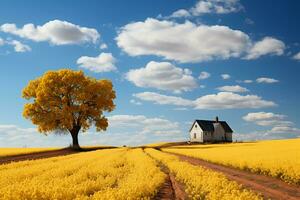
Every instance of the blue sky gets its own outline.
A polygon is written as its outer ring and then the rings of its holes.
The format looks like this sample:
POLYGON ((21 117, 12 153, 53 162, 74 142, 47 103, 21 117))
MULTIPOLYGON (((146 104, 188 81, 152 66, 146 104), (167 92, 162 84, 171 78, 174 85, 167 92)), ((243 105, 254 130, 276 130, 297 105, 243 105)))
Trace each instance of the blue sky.
POLYGON ((300 126, 299 105, 300 89, 298 77, 300 72, 300 52, 299 25, 300 13, 296 11, 300 5, 298 1, 283 1, 193 0, 177 1, 173 0, 157 1, 132 0, 128 2, 122 1, 66 1, 2 1, 0 12, 0 64, 1 68, 0 81, 1 100, 0 109, 0 146, 67 146, 72 141, 70 136, 40 135, 30 121, 22 118, 22 111, 25 101, 21 97, 21 92, 28 82, 49 70, 65 68, 84 71, 87 75, 97 78, 107 78, 112 79, 117 95, 115 112, 106 113, 111 125, 105 133, 95 133, 93 128, 86 134, 80 136, 81 145, 109 144, 114 145, 132 145, 149 143, 157 141, 169 141, 188 140, 188 128, 194 119, 212 119, 216 116, 228 122, 234 130, 234 139, 249 140, 291 138, 300 136, 300 126))

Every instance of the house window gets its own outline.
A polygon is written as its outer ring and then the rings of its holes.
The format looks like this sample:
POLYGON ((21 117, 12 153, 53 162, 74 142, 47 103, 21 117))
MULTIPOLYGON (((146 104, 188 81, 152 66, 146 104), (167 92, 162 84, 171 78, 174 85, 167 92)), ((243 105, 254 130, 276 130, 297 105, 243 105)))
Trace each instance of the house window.
POLYGON ((194 133, 194 139, 196 139, 196 133, 194 133))
POLYGON ((197 128, 197 125, 195 123, 195 128, 197 128))

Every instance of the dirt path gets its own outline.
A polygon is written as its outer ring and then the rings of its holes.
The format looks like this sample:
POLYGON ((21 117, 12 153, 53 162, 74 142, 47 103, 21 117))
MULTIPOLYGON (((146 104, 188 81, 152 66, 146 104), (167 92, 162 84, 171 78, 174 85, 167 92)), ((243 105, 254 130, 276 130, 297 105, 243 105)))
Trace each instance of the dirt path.
POLYGON ((159 190, 157 194, 154 198, 154 200, 184 200, 188 199, 188 197, 184 189, 184 185, 177 181, 176 180, 173 174, 171 173, 170 172, 168 168, 156 159, 144 151, 145 155, 146 154, 153 159, 158 163, 160 168, 167 176, 164 183, 159 190))
POLYGON ((48 151, 31 153, 27 154, 10 156, 2 157, 0 157, 0 164, 6 164, 12 162, 22 161, 27 160, 34 160, 38 159, 54 157, 58 156, 62 156, 76 153, 90 151, 102 149, 115 148, 113 147, 97 147, 93 148, 84 149, 81 151, 76 151, 69 148, 60 149, 56 150, 52 150, 48 151))
POLYGON ((171 154, 178 156, 180 160, 188 162, 194 165, 202 166, 224 174, 228 179, 233 180, 243 185, 244 188, 247 188, 262 194, 265 199, 284 200, 300 200, 300 187, 295 185, 291 185, 284 182, 278 179, 262 175, 255 174, 253 173, 240 170, 216 164, 211 163, 203 160, 181 155, 180 154, 170 153, 171 154))
POLYGON ((187 199, 187 194, 185 193, 183 185, 177 181, 175 179, 174 175, 171 174, 168 169, 164 166, 160 168, 162 169, 162 171, 167 174, 167 177, 164 184, 162 186, 158 192, 158 193, 154 199, 157 200, 183 200, 187 199))

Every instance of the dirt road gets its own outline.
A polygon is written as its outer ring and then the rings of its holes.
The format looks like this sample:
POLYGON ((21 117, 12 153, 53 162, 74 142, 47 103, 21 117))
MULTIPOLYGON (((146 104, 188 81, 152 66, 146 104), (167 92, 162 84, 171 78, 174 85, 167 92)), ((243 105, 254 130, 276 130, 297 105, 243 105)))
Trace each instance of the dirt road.
POLYGON ((182 161, 188 162, 194 165, 202 166, 210 169, 215 171, 223 173, 228 179, 235 181, 240 184, 245 188, 250 189, 258 193, 262 194, 265 199, 284 200, 300 200, 300 187, 295 185, 291 185, 282 181, 278 179, 267 176, 256 174, 249 172, 220 165, 211 163, 203 160, 181 155, 179 154, 171 153, 169 154, 176 155, 182 161))

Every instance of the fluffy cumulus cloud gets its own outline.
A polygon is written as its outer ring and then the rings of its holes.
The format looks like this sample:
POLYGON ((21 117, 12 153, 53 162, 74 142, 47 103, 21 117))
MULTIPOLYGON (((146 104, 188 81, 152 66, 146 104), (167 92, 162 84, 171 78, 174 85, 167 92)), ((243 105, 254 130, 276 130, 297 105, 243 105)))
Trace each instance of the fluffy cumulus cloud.
MULTIPOLYGON (((293 59, 298 60, 300 60, 300 52, 299 52, 293 56, 293 59)), ((0 43, 1 45, 1 41, 0 43)))
POLYGON ((204 71, 202 72, 201 72, 198 78, 201 80, 203 80, 209 78, 211 76, 210 73, 204 71))
POLYGON ((288 117, 286 115, 271 113, 273 112, 257 112, 253 113, 249 113, 243 117, 244 120, 248 122, 252 122, 260 126, 267 126, 271 127, 271 129, 264 131, 253 133, 248 135, 248 137, 259 139, 278 139, 287 138, 300 137, 300 129, 294 127, 294 123, 290 121, 286 120, 284 120, 288 117))
POLYGON ((8 44, 15 46, 14 47, 15 52, 24 52, 31 51, 30 45, 29 47, 28 45, 21 43, 22 42, 15 40, 11 40, 13 41, 9 41, 8 44))
POLYGON ((285 118, 287 116, 279 114, 275 114, 271 112, 256 112, 254 113, 249 113, 245 116, 243 118, 244 120, 252 122, 260 121, 271 120, 281 120, 285 118))
POLYGON ((1 38, 0 39, 0 46, 7 45, 13 46, 15 52, 26 52, 31 51, 31 47, 17 40, 5 40, 1 38))
POLYGON ((131 56, 148 55, 154 55, 163 57, 166 59, 175 60, 181 62, 196 62, 210 60, 215 58, 224 59, 239 56, 248 49, 251 42, 248 35, 238 30, 233 30, 226 26, 217 26, 197 25, 189 21, 181 24, 174 22, 165 20, 161 21, 152 18, 148 18, 143 22, 135 22, 128 24, 121 28, 116 38, 117 44, 120 48, 131 56))
POLYGON ((245 59, 249 59, 248 60, 252 59, 256 59, 264 55, 270 54, 273 55, 281 55, 284 53, 285 45, 283 42, 277 39, 270 37, 265 37, 260 41, 256 42, 250 49, 248 53, 249 54, 245 56, 245 59))
POLYGON ((180 97, 174 96, 163 95, 158 93, 152 92, 141 92, 143 93, 139 93, 133 94, 133 96, 141 100, 146 101, 154 102, 154 103, 162 105, 168 105, 185 106, 193 106, 194 104, 195 103, 191 100, 185 99, 180 97))
POLYGON ((115 65, 116 60, 111 53, 101 53, 96 57, 92 57, 84 56, 80 57, 77 61, 77 64, 81 67, 98 73, 103 72, 115 71, 117 69, 115 65))
POLYGON ((169 17, 171 18, 175 18, 190 17, 191 16, 190 12, 184 9, 180 9, 176 11, 172 13, 173 14, 169 17))
POLYGON ((278 80, 271 78, 263 77, 259 77, 261 78, 257 78, 256 81, 258 83, 266 83, 270 84, 271 83, 275 83, 280 82, 278 80))
POLYGON ((239 11, 244 7, 240 4, 239 0, 199 0, 193 7, 187 10, 185 9, 180 9, 172 13, 168 18, 176 18, 185 17, 198 16, 206 14, 226 14, 239 11))
POLYGON ((148 101, 153 102, 157 104, 183 106, 187 107, 189 106, 195 109, 205 109, 209 110, 220 109, 233 109, 252 108, 256 108, 271 107, 276 106, 275 102, 264 100, 260 97, 256 95, 240 95, 235 93, 229 92, 220 92, 216 94, 211 94, 202 96, 194 100, 185 99, 180 97, 164 95, 152 92, 144 92, 140 93, 134 94, 134 97, 144 101, 148 101))
POLYGON ((228 74, 221 74, 222 79, 226 80, 231 78, 232 77, 228 74))
POLYGON ((228 59, 234 57, 242 57, 246 59, 255 59, 267 54, 274 55, 281 55, 284 53, 285 45, 282 41, 271 37, 266 37, 255 43, 251 40, 247 34, 241 31, 232 29, 226 26, 215 25, 211 26, 202 24, 198 25, 189 21, 182 23, 177 23, 173 21, 149 18, 144 21, 134 22, 121 27, 116 38, 117 44, 120 48, 131 56, 148 55, 153 55, 160 56, 166 59, 173 60, 185 63, 190 62, 197 62, 206 61, 214 59, 228 59))
POLYGON ((196 79, 192 76, 192 72, 188 69, 184 69, 177 67, 172 64, 168 62, 158 62, 150 61, 145 67, 131 70, 126 74, 126 79, 134 84, 139 87, 143 87, 147 88, 149 87, 158 89, 163 90, 167 90, 175 92, 189 91, 197 87, 196 79))
POLYGON ((162 118, 149 118, 143 115, 114 115, 109 117, 108 116, 109 125, 112 127, 133 127, 137 128, 141 130, 141 133, 164 134, 178 134, 181 132, 179 128, 179 123, 175 122, 162 118))
POLYGON ((37 42, 46 41, 50 42, 52 44, 56 45, 77 44, 81 43, 90 42, 95 43, 99 39, 100 35, 96 29, 84 27, 79 26, 66 21, 57 20, 53 20, 46 23, 42 25, 26 24, 21 28, 17 28, 16 24, 11 24, 7 23, 0 26, 0 30, 6 33, 9 33, 24 38, 32 40, 37 42))
POLYGON ((230 92, 218 92, 220 93, 202 96, 195 100, 196 107, 194 108, 199 109, 231 109, 250 108, 254 108, 271 107, 276 105, 274 102, 270 101, 263 100, 262 98, 256 95, 245 95, 245 96, 237 94, 230 92))
POLYGON ((191 11, 192 15, 197 16, 210 13, 225 14, 229 13, 236 12, 242 9, 242 5, 239 2, 239 0, 199 0, 194 7, 190 9, 190 13, 191 11))
POLYGON ((239 86, 240 85, 234 85, 230 86, 226 86, 218 87, 217 89, 221 91, 230 92, 234 92, 238 93, 239 92, 248 92, 249 90, 247 88, 239 86))
POLYGON ((245 121, 252 122, 258 125, 263 126, 285 126, 292 125, 293 123, 289 121, 284 120, 287 116, 280 114, 275 114, 271 112, 256 112, 254 113, 249 113, 245 116, 243 118, 245 121))
POLYGON ((100 45, 100 48, 101 50, 106 49, 108 48, 107 44, 103 43, 100 45))

